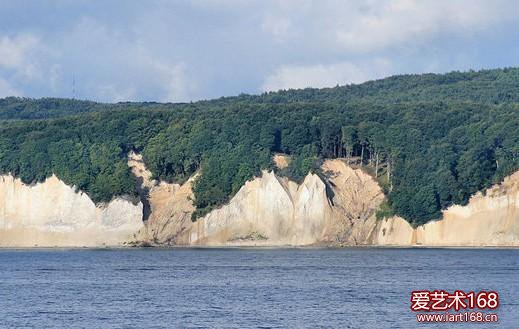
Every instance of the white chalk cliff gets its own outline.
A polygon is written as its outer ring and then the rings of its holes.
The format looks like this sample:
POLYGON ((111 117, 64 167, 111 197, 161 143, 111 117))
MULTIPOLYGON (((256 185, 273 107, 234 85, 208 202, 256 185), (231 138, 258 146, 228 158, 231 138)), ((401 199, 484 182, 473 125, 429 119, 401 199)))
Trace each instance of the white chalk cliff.
POLYGON ((443 211, 443 220, 433 221, 413 229, 408 222, 399 217, 393 217, 382 221, 373 240, 373 244, 408 246, 414 245, 429 246, 519 246, 519 171, 504 179, 502 183, 489 188, 484 194, 480 192, 473 196, 467 205, 463 206, 455 205, 443 211))
MULTIPOLYGON (((404 219, 397 217, 377 221, 374 214, 385 198, 375 179, 359 169, 353 169, 341 160, 326 160, 322 166, 323 178, 315 174, 308 174, 301 185, 265 170, 261 176, 247 182, 227 204, 192 223, 190 215, 194 212, 192 185, 196 175, 181 185, 155 181, 145 166, 140 155, 131 153, 128 164, 138 180, 142 203, 135 204, 123 198, 117 198, 107 204, 96 206, 86 194, 77 191, 53 176, 42 183, 27 185, 9 175, 0 176, 0 246, 86 246, 151 245, 256 246, 311 245, 483 246, 519 246, 519 172, 507 177, 504 182, 472 197, 468 205, 451 207, 444 211, 444 218, 414 229, 404 219)), ((277 154, 273 161, 279 166, 286 165, 288 160, 277 154)))
POLYGON ((192 223, 190 219, 194 208, 191 201, 194 197, 191 191, 192 179, 181 186, 173 184, 169 187, 149 180, 150 174, 144 167, 139 155, 130 155, 129 165, 137 176, 143 178, 143 186, 148 186, 151 214, 149 219, 139 237, 141 243, 150 244, 232 246, 248 245, 266 246, 328 244, 366 244, 375 227, 374 213, 384 198, 382 191, 374 180, 360 170, 354 170, 339 160, 329 160, 322 166, 327 176, 328 187, 317 174, 308 174, 301 184, 279 177, 272 172, 263 171, 262 176, 247 182, 227 204, 192 223), (160 197, 169 188, 169 198, 160 197))
MULTIPOLYGON (((227 204, 192 223, 188 219, 194 209, 190 201, 193 197, 191 190, 191 180, 181 186, 177 186, 173 194, 167 207, 155 207, 167 209, 167 215, 152 216, 145 234, 140 236, 141 240, 154 244, 229 246, 243 245, 264 246, 297 245, 365 245, 400 246, 519 246, 519 172, 506 178, 504 182, 472 197, 467 206, 453 206, 444 211, 442 220, 434 221, 415 229, 404 219, 397 217, 376 221, 374 214, 384 199, 381 189, 373 178, 359 169, 353 169, 340 160, 326 160, 322 167, 328 187, 320 177, 310 173, 300 185, 265 170, 261 176, 245 184, 227 204)), ((274 159, 277 164, 286 162, 278 157, 274 159)), ((156 194, 164 189, 156 187, 156 194)), ((150 193, 152 201, 154 193, 150 193)))
POLYGON ((68 186, 55 176, 48 177, 45 182, 32 185, 27 185, 9 175, 2 175, 0 179, 0 247, 52 247, 111 246, 121 245, 130 239, 143 226, 142 219, 142 203, 135 205, 124 199, 118 198, 105 205, 96 206, 86 194, 77 191, 72 187, 68 186))
POLYGON ((322 180, 316 174, 309 174, 301 185, 281 179, 272 172, 263 172, 262 177, 246 183, 232 199, 229 204, 213 211, 196 222, 191 228, 189 241, 193 244, 227 245, 242 244, 293 245, 305 245, 319 241, 324 235, 331 213, 331 209, 322 180))

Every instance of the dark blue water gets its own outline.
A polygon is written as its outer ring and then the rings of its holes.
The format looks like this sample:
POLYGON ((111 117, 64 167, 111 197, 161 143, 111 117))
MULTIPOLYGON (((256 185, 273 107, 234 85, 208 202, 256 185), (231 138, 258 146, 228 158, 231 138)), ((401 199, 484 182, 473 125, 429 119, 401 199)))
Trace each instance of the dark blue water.
POLYGON ((519 328, 519 250, 382 249, 134 249, 130 250, 0 250, 0 327, 13 328, 378 328, 519 328), (418 324, 410 308, 410 291, 421 289, 444 289, 448 291, 459 289, 467 291, 494 290, 499 293, 501 304, 497 311, 500 319, 498 324, 418 324))

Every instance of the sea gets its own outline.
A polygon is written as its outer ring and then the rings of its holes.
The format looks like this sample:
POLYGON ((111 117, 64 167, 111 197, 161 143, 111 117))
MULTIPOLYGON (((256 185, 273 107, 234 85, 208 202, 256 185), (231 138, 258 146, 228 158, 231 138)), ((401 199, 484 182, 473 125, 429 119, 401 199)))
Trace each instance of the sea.
POLYGON ((361 248, 324 249, 308 248, 224 248, 173 248, 169 249, 138 248, 134 249, 0 249, 0 328, 374 328, 519 328, 519 249, 417 249, 361 248), (497 309, 483 311, 498 315, 498 322, 419 323, 411 305, 412 292, 435 290, 473 292, 496 291, 500 302, 497 309))

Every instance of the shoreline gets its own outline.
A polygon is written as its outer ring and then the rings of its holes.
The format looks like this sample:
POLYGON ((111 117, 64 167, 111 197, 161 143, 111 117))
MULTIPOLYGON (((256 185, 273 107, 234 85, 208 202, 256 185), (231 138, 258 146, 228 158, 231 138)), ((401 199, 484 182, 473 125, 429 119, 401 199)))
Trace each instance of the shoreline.
POLYGON ((519 249, 519 246, 427 246, 417 245, 409 246, 387 245, 368 245, 346 246, 293 246, 289 245, 281 246, 255 246, 251 245, 235 246, 196 246, 176 245, 174 246, 35 246, 31 247, 27 246, 1 246, 0 251, 17 250, 103 250, 140 250, 147 249, 151 250, 186 249, 205 249, 209 250, 216 249, 224 250, 249 249, 261 250, 284 249, 324 250, 357 249, 489 249, 503 249, 501 250, 519 249))

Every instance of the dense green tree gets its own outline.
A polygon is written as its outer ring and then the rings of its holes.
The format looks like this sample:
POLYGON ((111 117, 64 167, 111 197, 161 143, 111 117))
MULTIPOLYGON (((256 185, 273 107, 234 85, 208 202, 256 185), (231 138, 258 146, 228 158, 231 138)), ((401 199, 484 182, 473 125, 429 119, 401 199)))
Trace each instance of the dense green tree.
POLYGON ((66 183, 88 193, 95 202, 105 202, 117 195, 136 196, 135 181, 126 164, 128 151, 141 152, 148 167, 157 179, 180 183, 199 173, 194 184, 194 202, 197 208, 194 219, 227 202, 246 182, 266 169, 273 169, 271 158, 275 152, 284 152, 291 156, 289 167, 278 172, 301 182, 309 172, 318 172, 321 161, 326 158, 353 157, 378 179, 388 198, 378 215, 385 216, 395 213, 418 225, 441 216, 441 210, 455 203, 465 203, 472 194, 502 179, 519 168, 519 68, 475 72, 397 76, 362 84, 331 88, 278 91, 255 96, 243 95, 187 104, 129 103, 106 104, 84 101, 46 98, 37 100, 10 97, 0 100, 0 173, 11 173, 27 183, 39 182, 54 173, 66 183))

